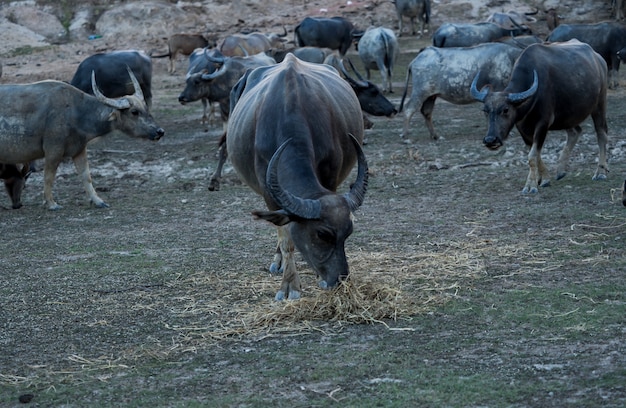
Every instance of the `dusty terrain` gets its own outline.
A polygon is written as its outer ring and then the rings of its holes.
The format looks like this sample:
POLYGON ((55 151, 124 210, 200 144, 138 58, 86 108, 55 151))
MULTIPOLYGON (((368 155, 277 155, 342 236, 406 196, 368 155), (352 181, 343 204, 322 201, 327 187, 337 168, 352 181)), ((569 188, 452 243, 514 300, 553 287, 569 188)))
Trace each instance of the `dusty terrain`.
MULTIPOLYGON (((88 147, 94 185, 110 209, 91 208, 70 161, 61 166, 53 192, 63 209, 52 213, 42 208, 42 173, 33 173, 24 194, 24 208, 12 211, 5 193, 0 194, 0 311, 0 406, 19 406, 18 397, 32 396, 31 406, 499 406, 528 407, 597 406, 620 407, 626 405, 626 319, 624 233, 626 212, 616 194, 626 174, 626 81, 609 95, 609 181, 591 182, 597 159, 597 146, 590 121, 573 153, 568 176, 533 195, 519 194, 527 174, 526 148, 515 131, 500 151, 490 152, 481 143, 486 127, 479 105, 457 106, 438 101, 433 117, 442 140, 430 141, 421 116, 415 115, 409 140, 399 139, 403 118, 374 118, 365 149, 372 176, 364 205, 357 211, 355 229, 346 246, 354 284, 364 296, 358 308, 345 310, 350 294, 321 292, 305 262, 297 262, 303 278, 303 301, 278 304, 272 300, 281 279, 266 272, 275 244, 274 228, 251 217, 251 210, 263 208, 262 200, 240 182, 231 165, 226 165, 221 191, 208 192, 208 178, 218 162, 215 154, 222 124, 200 125, 201 104, 180 105, 176 99, 183 86, 186 61, 179 59, 177 75, 168 75, 166 60, 155 61, 153 113, 167 135, 156 144, 111 134, 88 147)), ((26 53, 3 53, 3 82, 27 82, 47 78, 69 80, 80 60, 94 51, 128 48, 165 49, 160 33, 145 37, 103 31, 103 38, 47 46, 26 53)), ((244 20, 232 29, 252 28, 276 31, 324 8, 367 24, 372 19, 395 28, 393 9, 387 4, 346 12, 343 2, 323 1, 203 2, 187 7, 214 10, 204 19, 213 23, 244 20)), ((507 9, 510 3, 439 1, 432 28, 449 13, 462 20, 474 20, 494 9, 507 9)), ((405 37, 394 77, 393 103, 399 104, 407 64, 429 40, 405 37)), ((544 160, 554 172, 565 133, 553 132, 544 148, 544 160)), ((570 19, 592 19, 597 16, 590 12, 566 14, 570 19)), ((150 33, 155 21, 137 28, 150 33)), ((580 11, 590 2, 577 2, 580 11)))

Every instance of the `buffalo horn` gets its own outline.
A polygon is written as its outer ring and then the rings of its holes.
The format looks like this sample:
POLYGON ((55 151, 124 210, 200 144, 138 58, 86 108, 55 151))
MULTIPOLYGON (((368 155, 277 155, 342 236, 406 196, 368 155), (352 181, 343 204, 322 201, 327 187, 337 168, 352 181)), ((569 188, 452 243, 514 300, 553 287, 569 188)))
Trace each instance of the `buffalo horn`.
POLYGON ((278 163, 281 155, 287 145, 292 139, 290 138, 279 147, 273 155, 269 163, 266 178, 266 187, 271 197, 277 204, 280 207, 288 213, 306 219, 319 219, 321 212, 321 204, 319 200, 307 199, 303 199, 292 194, 281 187, 278 178, 278 163))
POLYGON ((101 102, 111 107, 118 109, 127 109, 131 106, 129 101, 125 98, 114 99, 106 97, 100 90, 96 84, 95 75, 95 71, 92 70, 91 80, 92 86, 92 90, 95 97, 101 102))
POLYGON ((470 91, 473 98, 480 102, 484 102, 487 95, 488 95, 489 90, 490 89, 486 88, 483 90, 479 91, 477 88, 477 83, 480 75, 480 71, 479 71, 474 78, 471 85, 470 91))
POLYGON ((207 74, 202 74, 201 77, 204 80, 211 80, 217 77, 226 71, 226 65, 222 65, 219 70, 214 71, 213 73, 207 74))
POLYGON ((226 58, 224 57, 216 57, 209 55, 208 50, 209 52, 208 48, 205 48, 204 50, 204 54, 205 58, 211 62, 216 64, 220 64, 221 65, 225 63, 226 58))
POLYGON ((353 212, 361 206, 364 200, 365 194, 367 189, 369 173, 368 170, 368 165, 364 153, 358 140, 350 133, 350 137, 354 144, 357 154, 358 166, 357 177, 350 190, 348 193, 344 194, 344 197, 348 203, 350 210, 353 212))
MULTIPOLYGON (((343 63, 343 59, 342 58, 339 62, 339 66, 343 74, 348 81, 358 86, 364 87, 368 85, 363 81, 358 81, 353 78, 348 72, 345 67, 343 63)), ((349 59, 348 60, 351 65, 352 65, 349 59)))
POLYGON ((536 70, 533 70, 533 82, 531 86, 528 90, 522 92, 514 93, 508 95, 507 100, 512 103, 520 103, 522 102, 531 96, 537 91, 538 87, 538 76, 536 70))
POLYGON ((136 77, 128 65, 126 66, 127 70, 134 88, 134 96, 135 96, 143 101, 145 101, 143 93, 140 85, 136 77))

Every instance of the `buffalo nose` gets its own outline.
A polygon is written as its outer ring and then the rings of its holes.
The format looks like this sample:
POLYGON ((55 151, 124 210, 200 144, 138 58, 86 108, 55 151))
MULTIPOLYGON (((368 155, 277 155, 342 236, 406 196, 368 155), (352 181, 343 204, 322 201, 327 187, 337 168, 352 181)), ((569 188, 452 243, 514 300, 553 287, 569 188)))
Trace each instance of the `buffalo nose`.
POLYGON ((185 97, 182 95, 181 94, 178 98, 178 100, 181 104, 185 104, 187 102, 185 97))
POLYGON ((156 131, 156 136, 154 136, 153 140, 158 140, 164 136, 165 134, 165 130, 162 128, 158 128, 156 131))
POLYGON ((491 136, 486 136, 483 140, 483 142, 487 148, 495 150, 502 146, 502 142, 499 138, 491 136))

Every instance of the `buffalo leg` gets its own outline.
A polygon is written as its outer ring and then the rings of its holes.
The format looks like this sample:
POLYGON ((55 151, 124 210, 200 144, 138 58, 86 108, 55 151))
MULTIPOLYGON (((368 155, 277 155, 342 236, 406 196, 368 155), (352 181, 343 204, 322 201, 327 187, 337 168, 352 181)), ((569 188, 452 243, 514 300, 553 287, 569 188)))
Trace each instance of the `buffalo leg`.
POLYGON ((85 147, 78 155, 73 157, 73 159, 76 171, 80 178, 82 182, 84 188, 90 200, 96 207, 101 208, 105 208, 109 207, 96 193, 92 183, 92 179, 90 175, 89 166, 87 159, 87 152, 85 147))
POLYGON ((60 163, 61 159, 54 158, 50 156, 46 156, 44 163, 44 205, 46 205, 49 210, 58 210, 63 207, 56 203, 53 197, 52 190, 53 185, 55 180, 57 170, 60 163))
POLYGON ((228 155, 226 143, 226 133, 224 133, 221 138, 219 143, 218 158, 219 156, 218 164, 215 171, 211 176, 208 189, 211 191, 219 191, 220 187, 220 182, 222 170, 225 163, 227 159, 228 155))
POLYGON ((529 172, 525 186, 522 191, 523 194, 527 194, 529 193, 533 194, 538 193, 538 185, 540 177, 539 175, 540 171, 539 169, 541 161, 540 156, 540 151, 535 141, 532 146, 528 155, 529 172))
POLYGON ((607 150, 608 134, 607 136, 608 128, 605 115, 605 108, 601 107, 597 112, 592 113, 592 117, 596 134, 599 151, 599 157, 598 166, 592 180, 606 180, 608 175, 607 150))
POLYGON ((287 298, 291 300, 296 300, 300 298, 301 284, 299 276, 296 268, 294 256, 295 248, 287 228, 283 226, 284 227, 278 227, 278 246, 280 250, 282 258, 282 263, 283 275, 280 289, 275 296, 275 300, 281 301, 287 298))
POLYGON ((582 131, 581 126, 577 126, 574 128, 566 130, 567 132, 566 144, 561 153, 558 160, 557 175, 557 180, 562 178, 566 176, 571 153, 577 142, 582 131))
POLYGON ((421 108, 421 112, 424 117, 426 124, 432 139, 437 140, 438 138, 432 120, 432 115, 436 99, 436 96, 431 96, 423 103, 421 108))

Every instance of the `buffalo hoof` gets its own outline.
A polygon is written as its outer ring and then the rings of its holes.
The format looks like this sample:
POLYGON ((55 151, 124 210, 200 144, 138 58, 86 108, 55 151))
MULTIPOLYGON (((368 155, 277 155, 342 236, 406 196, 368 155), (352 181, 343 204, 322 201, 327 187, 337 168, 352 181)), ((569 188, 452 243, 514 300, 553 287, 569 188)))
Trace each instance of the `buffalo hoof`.
POLYGON ((97 208, 109 208, 110 206, 105 202, 102 201, 98 203, 93 202, 94 206, 97 208))
POLYGON ((208 189, 210 191, 219 191, 220 189, 220 181, 215 179, 211 179, 210 182, 208 189))
POLYGON ((597 174, 592 177, 592 180, 596 181, 598 180, 603 181, 607 180, 607 176, 604 174, 597 174))
POLYGON ((269 268, 269 272, 272 274, 278 275, 279 274, 283 274, 284 270, 284 268, 279 266, 277 263, 272 262, 269 268))
POLYGON ((563 178, 567 175, 567 172, 558 172, 556 178, 557 180, 561 180, 563 178))
POLYGON ((285 297, 285 293, 283 290, 279 290, 276 294, 275 297, 275 301, 283 301, 287 299, 290 300, 297 300, 301 298, 300 292, 295 290, 290 290, 289 293, 288 297, 289 298, 285 297))
POLYGON ((538 192, 538 188, 536 187, 524 187, 522 191, 522 194, 537 194, 538 192))

